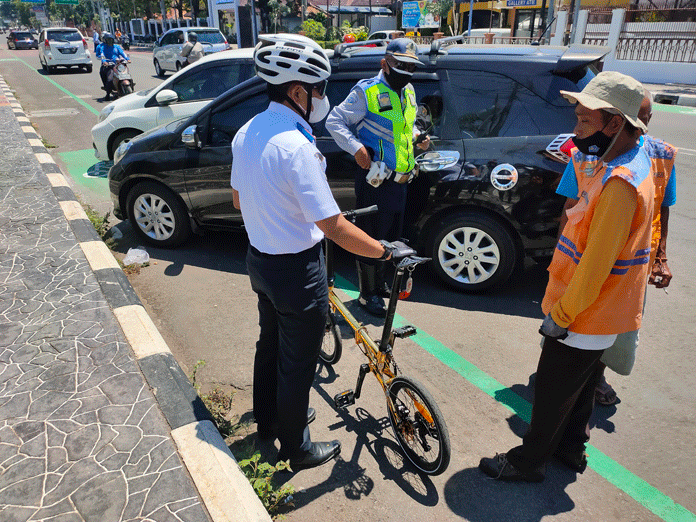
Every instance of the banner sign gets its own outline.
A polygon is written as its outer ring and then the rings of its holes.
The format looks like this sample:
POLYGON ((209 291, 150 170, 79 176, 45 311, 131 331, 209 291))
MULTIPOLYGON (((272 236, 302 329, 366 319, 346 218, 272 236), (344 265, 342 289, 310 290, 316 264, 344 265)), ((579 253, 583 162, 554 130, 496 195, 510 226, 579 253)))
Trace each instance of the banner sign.
POLYGON ((41 4, 45 4, 45 0, 21 0, 22 3, 30 3, 41 4))
POLYGON ((55 0, 55 4, 72 5, 77 5, 79 4, 79 0, 55 0))
POLYGON ((509 7, 515 7, 532 6, 536 6, 537 4, 537 0, 507 0, 506 4, 508 8, 509 7))
POLYGON ((414 1, 403 2, 402 21, 402 27, 407 28, 439 28, 440 24, 439 16, 431 12, 432 2, 424 0, 414 1))

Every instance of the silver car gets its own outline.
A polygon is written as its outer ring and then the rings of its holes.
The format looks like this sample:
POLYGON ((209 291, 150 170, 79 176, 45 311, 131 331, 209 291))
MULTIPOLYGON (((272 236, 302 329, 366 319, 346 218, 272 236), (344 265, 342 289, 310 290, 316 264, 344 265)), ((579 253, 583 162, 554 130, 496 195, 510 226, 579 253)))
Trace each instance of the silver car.
POLYGON ((185 28, 177 28, 167 31, 155 44, 153 52, 153 62, 156 74, 160 77, 164 76, 166 71, 178 71, 184 67, 186 62, 186 58, 181 56, 181 52, 183 45, 188 39, 188 32, 195 32, 198 37, 198 42, 202 44, 206 55, 225 50, 231 48, 222 33, 217 28, 199 27, 187 27, 185 28))
POLYGON ((39 60, 44 71, 50 74, 55 68, 60 66, 68 68, 75 67, 82 69, 90 73, 93 67, 90 52, 85 38, 76 28, 62 28, 56 27, 43 29, 39 38, 39 60))

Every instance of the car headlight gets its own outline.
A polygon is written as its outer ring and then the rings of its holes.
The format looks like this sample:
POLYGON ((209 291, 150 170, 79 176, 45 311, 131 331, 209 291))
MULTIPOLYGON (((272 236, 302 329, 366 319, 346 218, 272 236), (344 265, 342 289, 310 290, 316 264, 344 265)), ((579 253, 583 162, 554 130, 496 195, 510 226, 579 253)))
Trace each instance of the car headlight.
POLYGON ((113 111, 114 109, 114 105, 110 105, 108 106, 102 110, 99 116, 99 122, 101 122, 105 120, 113 111))
POLYGON ((121 143, 114 153, 114 165, 116 165, 125 155, 132 145, 131 141, 121 143))

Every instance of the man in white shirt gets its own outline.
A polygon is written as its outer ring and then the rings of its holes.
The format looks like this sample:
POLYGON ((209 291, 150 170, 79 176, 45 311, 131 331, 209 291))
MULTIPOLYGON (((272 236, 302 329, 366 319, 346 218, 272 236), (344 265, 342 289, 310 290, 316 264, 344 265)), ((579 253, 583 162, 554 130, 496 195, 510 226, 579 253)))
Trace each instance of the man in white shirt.
POLYGON ((257 75, 268 82, 269 108, 245 124, 232 141, 233 160, 231 178, 235 206, 241 209, 250 244, 247 256, 247 265, 252 287, 258 296, 260 334, 255 357, 253 407, 260 440, 280 440, 279 460, 289 460, 293 470, 314 467, 329 461, 340 453, 340 442, 312 442, 307 424, 314 419, 314 411, 308 408, 309 396, 328 313, 328 291, 322 245, 324 235, 351 252, 367 257, 386 259, 390 256, 389 246, 374 240, 343 217, 331 193, 325 174, 326 161, 316 147, 310 124, 323 120, 330 107, 324 91, 332 68, 325 53, 314 41, 299 35, 277 34, 262 37, 254 52, 257 75))

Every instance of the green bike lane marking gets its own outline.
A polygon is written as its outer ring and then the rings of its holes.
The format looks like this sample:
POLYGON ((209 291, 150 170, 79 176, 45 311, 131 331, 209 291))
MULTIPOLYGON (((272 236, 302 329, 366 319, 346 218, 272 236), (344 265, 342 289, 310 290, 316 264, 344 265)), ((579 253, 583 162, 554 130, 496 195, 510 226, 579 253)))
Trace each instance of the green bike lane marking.
POLYGON ((66 165, 68 173, 75 183, 109 200, 110 196, 107 178, 108 172, 113 163, 112 161, 100 161, 95 157, 93 149, 70 151, 57 154, 66 165))
POLYGON ((78 103, 87 109, 94 114, 98 116, 100 112, 84 101, 47 76, 40 74, 36 67, 32 66, 22 59, 18 58, 13 58, 6 61, 19 61, 32 70, 38 75, 69 96, 78 103))
POLYGON ((685 106, 673 105, 662 104, 658 103, 653 103, 653 111, 674 113, 696 115, 696 107, 685 106))
MULTIPOLYGON (((588 464, 594 471, 666 522, 696 522, 696 515, 688 510, 593 446, 587 445, 588 464)), ((445 365, 455 371, 476 387, 502 404, 529 424, 531 417, 532 405, 527 400, 503 385, 433 337, 419 329, 410 339, 445 365)), ((358 299, 359 292, 353 284, 336 274, 336 287, 344 292, 352 299, 358 299)), ((396 314, 394 321, 395 328, 406 324, 403 317, 396 314)))

